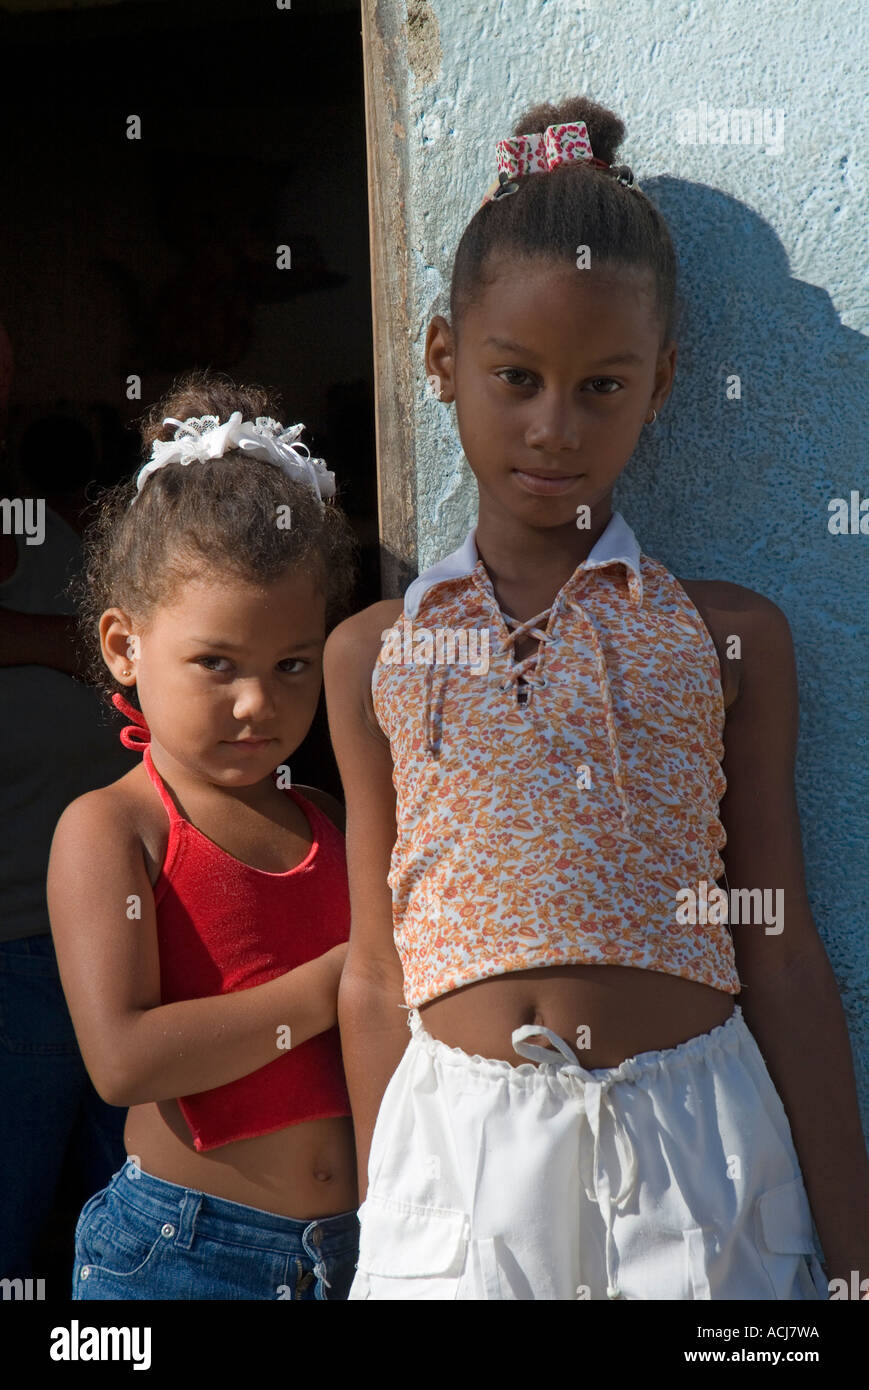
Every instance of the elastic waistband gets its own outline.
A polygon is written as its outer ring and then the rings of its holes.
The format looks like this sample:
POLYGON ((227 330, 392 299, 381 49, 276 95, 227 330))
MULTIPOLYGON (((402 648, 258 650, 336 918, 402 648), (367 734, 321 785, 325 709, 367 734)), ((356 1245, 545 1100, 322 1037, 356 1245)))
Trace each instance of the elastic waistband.
MULTIPOLYGON (((532 1083, 535 1076, 556 1071, 575 1076, 584 1081, 608 1086, 621 1081, 635 1082, 659 1070, 667 1070, 698 1061, 719 1049, 737 1050, 745 1045, 756 1046, 738 1003, 728 1019, 708 1032, 698 1035, 671 1048, 643 1052, 626 1059, 616 1067, 585 1069, 577 1060, 569 1061, 562 1048, 575 1059, 576 1053, 572 1046, 542 1026, 528 1026, 512 1031, 514 1049, 521 1040, 517 1035, 545 1035, 560 1047, 560 1052, 553 1051, 551 1061, 543 1048, 533 1047, 528 1050, 541 1059, 540 1063, 525 1062, 515 1065, 503 1059, 486 1058, 446 1044, 432 1036, 425 1030, 418 1009, 408 1009, 408 1025, 412 1034, 409 1046, 421 1047, 441 1063, 460 1066, 476 1076, 507 1080, 521 1086, 532 1083)), ((529 1055, 521 1052, 517 1047, 517 1055, 529 1055)))
POLYGON ((143 1215, 173 1226, 176 1243, 188 1247, 196 1234, 234 1244, 243 1232, 244 1243, 268 1249, 276 1239, 285 1244, 288 1239, 294 1239, 314 1257, 348 1248, 358 1239, 358 1218, 356 1209, 334 1215, 305 1220, 270 1212, 175 1184, 148 1173, 129 1160, 113 1176, 107 1188, 143 1215))

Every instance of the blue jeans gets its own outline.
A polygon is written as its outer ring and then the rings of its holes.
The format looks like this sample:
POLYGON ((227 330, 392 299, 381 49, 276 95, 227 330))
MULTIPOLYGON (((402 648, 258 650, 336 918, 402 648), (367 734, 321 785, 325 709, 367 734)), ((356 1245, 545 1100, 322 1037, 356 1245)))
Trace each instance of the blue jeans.
POLYGON ((345 1300, 355 1273, 359 1230, 356 1210, 308 1221, 279 1215, 197 1191, 157 1178, 128 1161, 103 1190, 84 1205, 76 1230, 73 1300, 345 1300))
POLYGON ((63 1168, 72 1176, 73 1199, 79 1202, 105 1184, 124 1158, 123 1130, 127 1110, 107 1105, 98 1095, 89 1078, 78 1047, 60 981, 52 938, 45 934, 0 943, 0 1214, 0 1277, 38 1277, 46 1271, 32 1269, 33 1248, 50 1212, 63 1168))

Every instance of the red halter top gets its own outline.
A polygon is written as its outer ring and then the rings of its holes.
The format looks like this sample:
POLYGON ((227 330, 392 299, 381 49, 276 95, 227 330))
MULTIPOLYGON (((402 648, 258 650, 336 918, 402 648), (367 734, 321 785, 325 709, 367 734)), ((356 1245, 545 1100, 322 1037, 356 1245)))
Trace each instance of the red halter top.
MULTIPOLYGON (((170 829, 165 859, 154 888, 163 1004, 223 994, 260 985, 319 956, 349 938, 350 910, 344 837, 319 808, 292 788, 286 789, 310 822, 313 842, 305 859, 289 872, 271 873, 246 865, 220 848, 181 815, 155 768, 150 754, 150 731, 142 714, 117 693, 111 700, 134 723, 119 733, 123 746, 143 752, 145 767, 169 817, 170 829)), ((338 1026, 278 1054, 275 1060, 235 1081, 177 1100, 199 1152, 242 1139, 257 1137, 299 1123, 351 1114, 342 1061, 338 1026)))

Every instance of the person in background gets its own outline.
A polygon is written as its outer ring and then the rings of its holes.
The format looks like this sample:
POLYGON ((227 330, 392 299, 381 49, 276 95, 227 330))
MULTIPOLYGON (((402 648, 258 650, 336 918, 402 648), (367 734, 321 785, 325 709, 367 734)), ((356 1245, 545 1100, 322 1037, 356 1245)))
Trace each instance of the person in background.
MULTIPOLYGON (((0 496, 47 501, 40 489, 39 450, 66 461, 65 475, 48 468, 54 479, 44 511, 44 532, 34 526, 31 536, 14 533, 15 509, 4 506, 0 550, 0 797, 0 1129, 0 1278, 43 1277, 47 1268, 33 1268, 40 1237, 62 1234, 46 1229, 63 1178, 73 1201, 100 1186, 123 1159, 124 1110, 105 1103, 93 1088, 79 1050, 59 978, 46 903, 45 882, 52 834, 59 815, 73 798, 121 777, 135 762, 103 715, 98 692, 80 678, 74 605, 64 590, 81 561, 80 529, 84 487, 93 474, 94 450, 88 431, 74 420, 53 417, 32 427, 22 439, 18 468, 9 465, 4 446, 0 462, 0 496)), ((5 447, 14 358, 8 334, 0 327, 0 439, 5 447)), ((72 1258, 72 1221, 66 1237, 72 1258)))

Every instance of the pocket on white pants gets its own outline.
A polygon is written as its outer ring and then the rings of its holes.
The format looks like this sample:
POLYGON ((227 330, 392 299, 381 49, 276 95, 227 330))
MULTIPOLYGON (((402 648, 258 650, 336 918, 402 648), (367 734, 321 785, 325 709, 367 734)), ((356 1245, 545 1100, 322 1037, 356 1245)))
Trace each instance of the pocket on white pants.
POLYGON ((711 1298, 707 1267, 707 1231, 699 1227, 656 1230, 651 1245, 641 1241, 638 1250, 620 1250, 616 1282, 625 1298, 658 1301, 703 1301, 711 1298))
POLYGON ((756 1207, 756 1226, 758 1251, 773 1291, 773 1298, 780 1300, 807 1300, 827 1298, 825 1282, 813 1239, 810 1209, 802 1178, 797 1178, 768 1190, 758 1197, 756 1207))
POLYGON ((386 1197, 370 1191, 359 1210, 360 1240, 353 1298, 392 1300, 455 1300, 465 1271, 469 1241, 470 1220, 467 1212, 419 1206, 386 1197))

